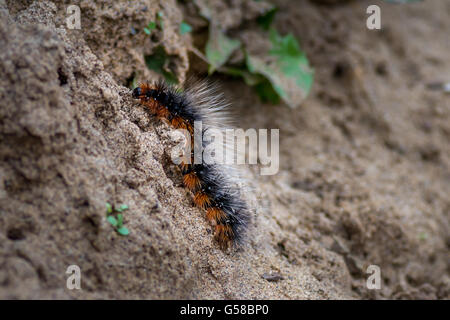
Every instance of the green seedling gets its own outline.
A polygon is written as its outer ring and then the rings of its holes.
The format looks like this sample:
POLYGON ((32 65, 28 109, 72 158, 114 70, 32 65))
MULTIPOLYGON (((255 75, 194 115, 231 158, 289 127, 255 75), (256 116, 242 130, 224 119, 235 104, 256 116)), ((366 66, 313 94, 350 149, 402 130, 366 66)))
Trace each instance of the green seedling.
POLYGON ((122 212, 123 212, 129 209, 128 205, 123 204, 117 208, 108 203, 106 203, 106 211, 107 221, 115 228, 116 232, 123 236, 127 236, 129 234, 129 230, 124 226, 123 225, 123 216, 122 212))
POLYGON ((162 12, 158 12, 156 16, 156 21, 150 21, 146 27, 144 28, 144 32, 148 35, 150 35, 152 32, 154 30, 159 26, 160 29, 163 30, 163 24, 162 17, 163 19, 163 14, 162 12))
POLYGON ((183 21, 182 23, 181 21, 180 28, 180 34, 183 35, 187 33, 190 33, 192 31, 192 27, 190 25, 183 21))
POLYGON ((144 32, 148 35, 150 35, 152 31, 156 29, 157 25, 156 22, 152 21, 144 28, 144 32))

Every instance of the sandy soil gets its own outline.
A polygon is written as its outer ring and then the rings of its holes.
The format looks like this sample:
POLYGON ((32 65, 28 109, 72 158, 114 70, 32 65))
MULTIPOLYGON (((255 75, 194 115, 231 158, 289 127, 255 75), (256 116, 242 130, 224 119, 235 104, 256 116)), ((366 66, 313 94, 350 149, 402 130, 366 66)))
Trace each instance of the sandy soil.
MULTIPOLYGON (((0 227, 0 298, 42 298, 223 299, 251 299, 450 298, 449 248, 450 244, 450 95, 426 88, 428 83, 449 80, 450 2, 436 0, 405 6, 388 5, 375 0, 382 8, 382 32, 365 29, 367 1, 337 1, 333 4, 320 4, 315 1, 275 1, 280 9, 274 23, 280 31, 296 34, 316 71, 313 91, 303 105, 294 111, 283 105, 266 105, 240 80, 216 77, 233 106, 240 127, 280 128, 280 172, 273 176, 260 176, 257 166, 247 169, 257 209, 247 247, 227 253, 217 247, 202 211, 195 209, 167 152, 172 143, 171 128, 150 118, 130 97, 129 79, 154 79, 158 75, 147 69, 142 57, 162 45, 171 57, 171 68, 181 81, 189 72, 202 73, 187 58, 192 38, 178 35, 178 26, 186 9, 176 1, 81 1, 82 30, 68 30, 65 25, 65 8, 72 1, 0 1, 0 227), (121 238, 106 221, 105 202, 130 205, 124 219, 131 235, 121 238), (164 30, 151 38, 140 32, 160 9, 165 12, 164 30), (80 266, 82 291, 66 289, 67 267, 74 264, 80 266), (366 288, 367 266, 379 265, 383 283, 380 291, 366 288), (280 274, 283 278, 271 282, 267 274, 280 274)), ((232 29, 246 20, 242 16, 229 24, 232 29)), ((231 6, 237 13, 243 1, 236 1, 231 6)))

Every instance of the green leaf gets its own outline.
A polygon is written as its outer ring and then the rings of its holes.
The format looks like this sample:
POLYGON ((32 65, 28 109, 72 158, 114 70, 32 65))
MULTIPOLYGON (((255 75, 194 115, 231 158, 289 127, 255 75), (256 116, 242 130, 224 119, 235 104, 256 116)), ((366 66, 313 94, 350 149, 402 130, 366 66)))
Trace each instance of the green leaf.
POLYGON ((263 80, 263 81, 259 83, 254 86, 255 90, 263 102, 269 102, 275 104, 281 103, 280 102, 280 98, 279 94, 275 91, 270 82, 266 79, 263 80))
POLYGON ((144 28, 144 32, 148 35, 150 35, 152 30, 156 29, 156 22, 152 21, 147 25, 148 26, 144 28))
MULTIPOLYGON (((256 55, 247 54, 246 61, 248 69, 250 72, 262 75, 269 81, 273 89, 286 104, 293 108, 297 107, 307 96, 311 88, 313 81, 313 72, 305 55, 300 49, 298 42, 292 34, 283 37, 278 34, 275 29, 271 29, 269 37, 271 47, 268 52, 256 55)), ((270 94, 265 98, 270 98, 270 94)))
POLYGON ((137 78, 136 74, 133 78, 132 82, 131 83, 131 88, 129 89, 133 89, 132 90, 139 86, 139 83, 137 82, 137 78))
POLYGON ((164 76, 165 80, 170 84, 174 84, 178 83, 176 76, 170 71, 168 69, 165 65, 169 63, 169 58, 166 53, 163 47, 159 45, 154 51, 152 55, 144 56, 145 61, 148 68, 164 76))
POLYGON ((117 227, 122 227, 123 223, 123 214, 118 214, 117 217, 117 227))
POLYGON ((107 215, 111 214, 113 211, 111 204, 107 202, 106 205, 106 209, 107 215))
POLYGON ((276 13, 278 10, 278 8, 274 6, 262 15, 257 18, 257 22, 265 31, 269 30, 270 26, 272 23, 276 13))
POLYGON ((124 204, 122 204, 119 208, 115 209, 115 211, 120 212, 124 211, 129 209, 128 205, 124 204))
POLYGON ((428 234, 426 232, 423 232, 419 233, 419 239, 423 241, 427 239, 428 238, 428 234))
POLYGON ((246 69, 242 68, 230 67, 225 66, 220 69, 222 73, 237 77, 242 77, 247 85, 252 86, 256 85, 264 81, 265 77, 261 75, 257 74, 251 73, 246 69))
POLYGON ((164 23, 162 19, 164 16, 163 12, 159 11, 157 14, 157 19, 159 23, 160 29, 163 30, 164 28, 164 23))
POLYGON ((108 222, 115 227, 118 225, 118 222, 114 216, 108 216, 107 219, 108 222))
POLYGON ((125 227, 121 226, 123 227, 121 227, 115 230, 120 234, 120 235, 125 236, 129 235, 129 230, 125 227))
POLYGON ((241 45, 239 40, 232 39, 226 36, 220 29, 216 27, 211 23, 209 30, 209 37, 205 49, 206 57, 209 63, 209 67, 208 71, 210 75, 218 68, 222 66, 229 58, 232 53, 241 45))
POLYGON ((182 22, 180 25, 180 34, 183 35, 192 31, 192 27, 188 24, 186 22, 182 22))
POLYGON ((238 77, 242 77, 247 85, 253 86, 256 92, 260 97, 263 102, 270 102, 276 104, 280 102, 280 98, 277 92, 273 88, 270 82, 263 76, 259 74, 254 74, 245 69, 240 68, 226 67, 222 67, 220 71, 225 74, 238 77))

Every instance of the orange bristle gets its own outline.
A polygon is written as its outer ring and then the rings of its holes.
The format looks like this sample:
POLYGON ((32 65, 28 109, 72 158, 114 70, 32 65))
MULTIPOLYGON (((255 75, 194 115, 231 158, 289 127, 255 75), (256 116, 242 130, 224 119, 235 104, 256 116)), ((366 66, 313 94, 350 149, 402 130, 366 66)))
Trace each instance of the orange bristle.
POLYGON ((155 101, 143 101, 142 103, 147 107, 152 114, 156 114, 157 106, 155 101))
POLYGON ((202 192, 196 192, 194 196, 194 202, 198 208, 206 209, 211 203, 209 196, 202 192))
POLYGON ((212 207, 207 209, 207 218, 209 221, 213 221, 217 224, 218 224, 226 218, 225 213, 220 209, 216 207, 212 207))
MULTIPOLYGON (((194 130, 191 124, 187 123, 186 124, 187 129, 191 135, 193 134, 194 130)), ((192 143, 193 146, 194 141, 190 142, 192 143)))
POLYGON ((177 129, 183 129, 187 130, 187 128, 186 121, 180 117, 176 116, 171 121, 172 126, 176 128, 177 129))
POLYGON ((194 191, 199 188, 200 188, 201 184, 201 181, 194 172, 192 172, 185 175, 184 174, 183 181, 184 184, 189 190, 194 191))

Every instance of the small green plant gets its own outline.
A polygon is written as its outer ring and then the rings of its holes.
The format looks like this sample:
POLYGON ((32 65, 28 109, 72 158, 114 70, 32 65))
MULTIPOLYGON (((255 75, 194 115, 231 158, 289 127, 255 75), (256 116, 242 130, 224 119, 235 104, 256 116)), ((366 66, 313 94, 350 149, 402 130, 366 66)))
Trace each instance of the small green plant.
POLYGON ((150 21, 146 27, 144 27, 144 32, 148 35, 150 35, 153 30, 157 29, 158 25, 160 29, 163 30, 163 23, 162 19, 164 15, 163 14, 162 12, 158 12, 155 21, 150 21))
POLYGON ((144 32, 148 35, 150 35, 152 31, 156 29, 157 25, 155 21, 151 21, 147 26, 147 27, 144 28, 144 32))
POLYGON ((314 73, 305 54, 301 49, 298 40, 291 34, 281 35, 271 25, 279 8, 272 6, 260 15, 256 20, 261 29, 259 43, 266 43, 265 48, 260 48, 256 51, 248 41, 241 41, 227 35, 225 30, 219 25, 206 4, 207 10, 201 10, 200 14, 209 22, 209 33, 205 48, 205 58, 209 66, 208 73, 220 72, 233 76, 243 78, 246 84, 253 87, 263 102, 279 103, 281 99, 289 106, 293 108, 299 106, 309 93, 313 83, 314 73), (240 51, 244 60, 229 62, 234 53, 240 51))
POLYGON ((224 32, 218 27, 214 26, 214 24, 210 22, 209 33, 209 38, 205 48, 205 53, 209 64, 208 73, 211 74, 216 70, 226 63, 229 58, 233 52, 241 46, 241 44, 239 40, 232 39, 226 36, 224 32))
MULTIPOLYGON (((163 46, 157 46, 151 55, 145 55, 144 57, 146 64, 149 69, 154 71, 164 76, 165 79, 168 83, 175 84, 177 83, 177 79, 175 75, 169 67, 170 61, 170 57, 166 53, 163 46)), ((157 29, 162 30, 164 29, 164 25, 163 20, 164 15, 162 11, 157 12, 155 21, 151 21, 144 29, 144 31, 147 35, 151 35, 152 32, 157 29)), ((183 34, 191 31, 191 26, 186 23, 182 22, 180 26, 180 32, 183 34)), ((135 86, 135 83, 132 83, 132 86, 135 86)))
POLYGON ((419 240, 424 241, 428 239, 428 234, 425 232, 420 232, 418 235, 419 240))
POLYGON ((162 46, 157 46, 151 55, 144 56, 145 61, 148 68, 164 76, 166 81, 171 84, 177 84, 177 79, 174 73, 170 70, 169 66, 170 58, 166 53, 162 46))
MULTIPOLYGON (((309 93, 313 83, 314 73, 305 54, 301 48, 298 41, 292 34, 280 35, 272 24, 279 8, 269 3, 256 19, 256 26, 255 35, 261 37, 256 42, 263 45, 259 48, 255 48, 250 41, 235 36, 230 36, 220 23, 215 12, 210 4, 194 0, 194 2, 199 9, 199 13, 208 23, 208 36, 203 53, 193 46, 190 50, 208 64, 208 74, 218 72, 242 78, 246 84, 253 87, 261 99, 265 102, 278 103, 282 100, 289 106, 293 108, 299 106, 309 93)), ((148 68, 162 75, 169 84, 177 84, 178 80, 171 65, 171 58, 166 52, 163 45, 157 45, 151 54, 144 57, 148 68)), ((150 35, 153 30, 163 28, 163 13, 158 11, 155 21, 149 23, 144 32, 150 35)), ((192 32, 193 27, 184 21, 179 24, 180 35, 192 32)))
POLYGON ((109 203, 106 203, 106 214, 107 220, 115 229, 117 233, 123 236, 127 236, 129 234, 129 230, 124 226, 123 225, 123 212, 129 209, 128 205, 123 204, 117 208, 113 206, 109 203))
POLYGON ((297 40, 292 34, 281 36, 274 28, 270 28, 269 32, 269 36, 271 47, 263 56, 253 56, 249 54, 246 57, 246 66, 251 73, 263 77, 261 81, 256 83, 255 88, 257 92, 263 100, 278 103, 277 97, 283 99, 286 104, 294 108, 307 96, 311 88, 313 81, 313 71, 310 67, 307 57, 301 49, 297 40), (269 84, 274 89, 270 91, 269 84))
POLYGON ((131 89, 135 89, 139 84, 137 81, 137 76, 134 74, 133 74, 131 82, 129 86, 131 89))
POLYGON ((192 31, 192 27, 187 23, 183 21, 182 23, 181 21, 180 28, 180 34, 183 35, 187 33, 190 33, 192 31))

